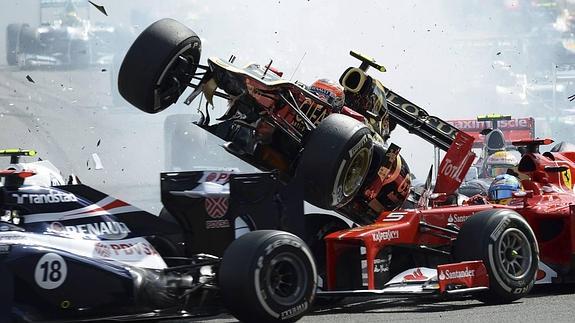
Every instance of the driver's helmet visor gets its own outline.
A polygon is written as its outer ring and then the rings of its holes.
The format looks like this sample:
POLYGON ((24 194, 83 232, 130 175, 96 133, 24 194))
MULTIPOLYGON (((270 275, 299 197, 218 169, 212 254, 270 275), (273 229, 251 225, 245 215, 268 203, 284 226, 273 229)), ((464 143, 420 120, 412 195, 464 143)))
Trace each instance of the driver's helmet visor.
POLYGON ((512 186, 508 185, 501 185, 491 189, 489 191, 489 199, 497 201, 498 200, 505 199, 513 197, 513 192, 517 190, 517 189, 512 186))

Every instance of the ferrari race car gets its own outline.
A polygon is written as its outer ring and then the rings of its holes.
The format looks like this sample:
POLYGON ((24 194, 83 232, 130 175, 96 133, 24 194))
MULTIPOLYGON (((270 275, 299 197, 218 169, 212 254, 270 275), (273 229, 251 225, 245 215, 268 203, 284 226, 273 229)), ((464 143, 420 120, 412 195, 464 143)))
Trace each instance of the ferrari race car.
MULTIPOLYGON (((522 224, 509 231, 507 236, 498 247, 513 245, 511 253, 504 254, 499 248, 499 257, 495 251, 490 257, 498 257, 502 260, 500 268, 514 278, 513 282, 524 282, 522 275, 526 273, 523 262, 534 255, 526 251, 538 248, 540 260, 536 278, 536 284, 560 283, 575 283, 575 226, 573 222, 575 209, 575 196, 571 177, 575 169, 575 152, 564 148, 573 148, 564 144, 557 145, 547 152, 540 153, 539 146, 553 143, 552 139, 528 139, 514 141, 512 145, 525 150, 518 165, 519 178, 525 178, 520 181, 522 189, 496 190, 489 200, 479 195, 473 197, 462 205, 444 205, 436 204, 431 208, 424 204, 418 209, 382 214, 382 218, 402 216, 408 218, 417 214, 419 218, 430 225, 452 229, 465 237, 458 238, 453 251, 461 254, 473 249, 477 251, 484 248, 491 240, 477 237, 473 240, 469 237, 479 231, 474 226, 481 222, 492 222, 493 225, 502 219, 503 223, 513 222, 512 218, 522 219, 522 224), (527 248, 527 241, 519 231, 526 231, 525 227, 531 228, 538 242, 530 241, 527 248)), ((448 168, 443 164, 439 170, 440 176, 448 168)), ((459 260, 471 259, 465 256, 459 260)), ((500 234, 492 234, 491 239, 500 234)), ((500 236, 506 235, 504 230, 500 236)))
POLYGON ((92 23, 89 19, 81 18, 79 14, 79 9, 84 9, 87 13, 90 5, 88 1, 55 0, 40 0, 40 26, 34 28, 27 24, 19 23, 9 24, 6 29, 6 55, 8 65, 25 68, 42 67, 83 67, 91 65, 108 65, 112 63, 116 35, 114 26, 98 23, 92 23), (52 11, 59 11, 58 17, 48 14, 52 11))
MULTIPOLYGON (((471 149, 473 138, 388 89, 365 72, 369 66, 384 70, 382 66, 364 56, 351 52, 361 63, 359 68, 349 67, 339 80, 345 90, 347 110, 337 110, 304 87, 281 78, 270 66, 248 65, 243 69, 218 58, 208 58, 208 66, 199 64, 201 48, 200 40, 194 32, 174 20, 164 19, 153 24, 141 33, 127 53, 121 66, 118 83, 120 92, 126 100, 144 112, 156 113, 174 104, 188 86, 195 88, 185 101, 190 102, 202 94, 209 103, 215 95, 229 100, 229 109, 217 124, 210 124, 208 110, 197 125, 228 141, 228 151, 257 167, 275 172, 275 185, 286 185, 290 193, 266 199, 273 203, 253 206, 274 192, 255 179, 245 180, 251 189, 234 188, 233 180, 229 185, 229 208, 238 207, 238 211, 231 211, 212 199, 225 197, 224 185, 228 175, 217 172, 194 173, 176 172, 162 174, 162 196, 165 218, 175 218, 191 237, 212 237, 213 246, 219 254, 236 248, 232 246, 224 248, 233 238, 233 231, 242 228, 254 231, 273 228, 293 232, 309 246, 317 272, 318 295, 327 297, 374 294, 409 296, 414 295, 442 295, 475 293, 479 299, 492 303, 510 302, 524 296, 534 284, 538 263, 538 249, 533 232, 524 219, 512 212, 496 215, 479 212, 462 237, 455 226, 430 224, 418 213, 390 212, 402 204, 409 189, 409 171, 405 162, 399 155, 399 146, 384 143, 395 124, 399 124, 447 152, 442 173, 436 185, 437 191, 447 196, 456 190, 474 159, 471 149), (276 205, 285 200, 287 196, 298 197, 321 207, 334 210, 348 220, 325 214, 302 214, 276 205), (211 201, 204 205, 211 213, 205 216, 192 205, 198 196, 211 201), (280 210, 276 219, 254 214, 280 210), (240 202, 234 199, 234 194, 242 196, 253 203, 240 202), (507 270, 511 261, 515 271, 507 270), (470 245, 466 248, 453 249, 460 245, 470 245), (481 248, 476 248, 477 241, 482 241, 481 248)), ((304 287, 284 289, 284 302, 292 307, 290 319, 300 317, 309 308, 310 300, 296 297, 304 287)), ((284 268, 295 283, 311 280, 294 260, 284 268)), ((250 308, 251 314, 236 314, 248 306, 241 304, 227 306, 237 317, 250 318, 261 311, 250 308)), ((270 300, 269 290, 245 290, 246 296, 270 300)), ((246 278, 266 267, 237 266, 246 278)), ((264 313, 280 320, 283 316, 274 310, 264 309, 264 313)), ((436 216, 447 224, 450 214, 444 213, 436 216)))

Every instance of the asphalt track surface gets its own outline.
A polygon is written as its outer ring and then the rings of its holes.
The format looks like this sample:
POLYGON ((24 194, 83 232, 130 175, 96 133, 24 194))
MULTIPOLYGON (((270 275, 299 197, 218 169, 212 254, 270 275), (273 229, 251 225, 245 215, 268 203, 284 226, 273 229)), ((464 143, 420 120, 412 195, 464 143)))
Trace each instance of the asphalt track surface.
MULTIPOLYGON (((0 67, 0 148, 32 148, 38 150, 40 158, 51 160, 64 174, 75 173, 86 184, 127 201, 157 215, 161 206, 159 192, 159 173, 165 170, 163 126, 164 120, 169 114, 185 112, 184 108, 176 107, 156 115, 146 115, 123 103, 113 103, 112 69, 97 67, 84 70, 66 70, 54 71, 32 70, 22 71, 7 67, 0 67), (104 168, 96 171, 92 153, 99 155, 104 168), (25 76, 29 76, 34 82, 29 81, 25 76)), ((469 298, 455 300, 360 298, 348 299, 331 307, 317 308, 300 322, 465 322, 575 322, 575 296, 572 288, 547 288, 537 291, 528 297, 507 305, 487 306, 469 298)), ((233 316, 221 315, 217 317, 200 320, 207 322, 234 322, 233 316)), ((222 154, 220 162, 228 158, 220 147, 209 147, 222 154)))

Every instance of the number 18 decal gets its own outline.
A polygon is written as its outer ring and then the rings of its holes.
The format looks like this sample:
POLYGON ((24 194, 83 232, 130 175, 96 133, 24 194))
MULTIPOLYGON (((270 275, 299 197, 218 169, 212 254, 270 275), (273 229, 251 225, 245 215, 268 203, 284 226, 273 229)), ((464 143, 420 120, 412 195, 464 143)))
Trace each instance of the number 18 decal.
POLYGON ((64 258, 59 255, 55 253, 48 253, 41 257, 37 264, 35 268, 35 280, 38 286, 44 289, 54 289, 59 287, 65 281, 67 274, 67 266, 64 258))

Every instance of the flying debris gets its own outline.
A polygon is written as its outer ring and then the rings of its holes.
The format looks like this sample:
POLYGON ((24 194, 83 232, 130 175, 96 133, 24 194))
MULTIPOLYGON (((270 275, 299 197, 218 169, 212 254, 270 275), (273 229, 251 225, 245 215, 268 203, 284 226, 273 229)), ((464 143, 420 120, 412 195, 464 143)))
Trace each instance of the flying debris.
POLYGON ((98 5, 91 1, 87 1, 91 4, 103 14, 106 16, 108 16, 108 15, 104 7, 105 6, 98 5))
POLYGON ((29 82, 34 83, 36 82, 28 75, 26 75, 26 78, 29 82))
POLYGON ((570 101, 571 101, 575 100, 575 94, 568 97, 569 102, 570 101))
POLYGON ((102 169, 104 168, 102 164, 101 160, 97 153, 92 153, 92 158, 95 164, 95 169, 98 170, 102 169))

